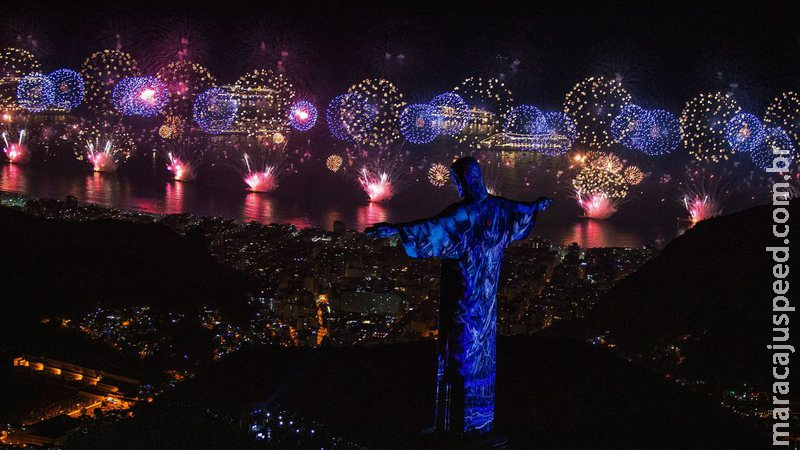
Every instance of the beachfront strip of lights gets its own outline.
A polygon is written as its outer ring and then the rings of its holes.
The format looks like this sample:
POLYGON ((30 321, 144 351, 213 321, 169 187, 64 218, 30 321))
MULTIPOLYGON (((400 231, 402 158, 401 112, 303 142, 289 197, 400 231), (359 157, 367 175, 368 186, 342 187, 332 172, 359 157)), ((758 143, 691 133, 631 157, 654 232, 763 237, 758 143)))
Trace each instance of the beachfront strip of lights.
POLYGON ((754 164, 762 170, 766 170, 774 166, 784 171, 795 165, 797 156, 795 147, 788 133, 780 127, 770 127, 766 128, 762 145, 754 149, 750 154, 751 159, 754 164))
POLYGON ((295 90, 283 74, 270 70, 257 69, 240 77, 232 87, 231 92, 236 98, 239 105, 239 109, 234 125, 237 131, 252 135, 261 134, 269 135, 276 132, 288 132, 288 118, 289 108, 295 96, 295 90))
POLYGON ((498 131, 505 120, 506 115, 513 105, 513 95, 503 82, 495 78, 484 79, 479 77, 469 77, 453 90, 455 94, 460 95, 470 108, 468 119, 465 126, 455 137, 461 143, 471 147, 479 147, 482 140, 488 136, 498 131))
POLYGON ((16 90, 17 84, 21 78, 29 74, 42 72, 42 68, 40 64, 31 53, 24 49, 8 47, 0 50, 0 110, 9 111, 20 109, 16 99, 16 90))
POLYGON ((228 89, 218 88, 211 88, 196 97, 193 107, 193 115, 195 121, 201 129, 210 134, 219 134, 227 131, 231 129, 236 118, 239 107, 237 99, 232 95, 228 89))
POLYGON ((768 126, 782 128, 791 138, 795 147, 800 147, 800 95, 792 91, 787 91, 777 96, 767 107, 764 117, 764 124, 768 126))
POLYGON ((461 96, 453 92, 445 92, 434 97, 429 103, 433 110, 439 131, 446 136, 455 136, 466 126, 470 119, 470 110, 469 106, 461 96))
POLYGON ((728 121, 740 112, 740 108, 733 96, 719 92, 699 94, 688 102, 681 113, 680 121, 683 131, 683 142, 689 154, 698 160, 710 160, 714 162, 728 160, 732 151, 728 145, 726 135, 728 121))
POLYGON ((631 101, 631 97, 618 80, 602 77, 590 77, 579 82, 566 94, 563 106, 565 112, 575 123, 577 130, 577 141, 582 144, 595 149, 606 149, 614 143, 614 139, 611 133, 611 123, 631 101))
POLYGON ((726 129, 726 139, 731 148, 736 152, 750 153, 763 144, 765 129, 760 119, 754 115, 749 113, 738 113, 727 122, 726 129))
POLYGON ((165 84, 168 92, 169 100, 166 106, 166 111, 172 114, 186 115, 190 114, 193 102, 197 95, 216 85, 216 80, 204 66, 187 60, 178 60, 159 68, 155 76, 165 84))
POLYGON ((435 163, 431 165, 428 171, 428 178, 431 184, 436 187, 442 187, 446 185, 450 179, 450 171, 448 167, 443 164, 439 163, 435 163))
POLYGON ((398 139, 401 134, 398 125, 399 116, 406 104, 402 92, 392 83, 384 79, 366 79, 353 85, 348 89, 347 94, 354 94, 344 98, 344 113, 341 118, 345 129, 356 143, 373 147, 378 147, 390 145, 398 139))
POLYGON ((289 123, 295 130, 303 132, 311 129, 315 125, 318 114, 316 106, 312 103, 306 100, 298 100, 293 103, 290 108, 288 114, 288 119, 289 123))
POLYGON ((413 144, 424 144, 432 142, 440 133, 439 124, 434 108, 428 104, 408 104, 399 115, 398 124, 399 129, 405 140, 413 144))
POLYGON ((125 116, 132 116, 153 117, 157 115, 162 111, 168 100, 168 94, 166 84, 155 77, 149 76, 142 77, 129 77, 119 80, 115 85, 112 94, 112 99, 115 109, 125 116))
POLYGON ((111 50, 107 49, 93 53, 83 62, 79 71, 85 83, 86 95, 85 99, 88 107, 92 112, 99 114, 112 114, 116 111, 112 101, 112 93, 117 82, 125 78, 139 76, 138 62, 128 53, 117 50, 111 50))
POLYGON ((54 95, 51 107, 58 110, 65 111, 70 111, 76 108, 83 102, 85 94, 85 87, 84 80, 78 72, 68 69, 58 69, 47 75, 54 85, 54 95))
POLYGON ((36 73, 27 75, 20 80, 17 86, 17 101, 20 106, 28 112, 37 113, 45 110, 52 104, 54 97, 54 86, 51 80, 43 74, 39 73, 36 73))

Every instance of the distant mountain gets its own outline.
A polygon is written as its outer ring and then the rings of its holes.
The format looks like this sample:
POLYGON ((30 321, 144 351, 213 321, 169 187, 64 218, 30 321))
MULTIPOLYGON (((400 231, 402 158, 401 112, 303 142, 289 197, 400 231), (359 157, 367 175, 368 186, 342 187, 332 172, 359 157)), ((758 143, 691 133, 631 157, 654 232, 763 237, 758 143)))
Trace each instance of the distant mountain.
MULTIPOLYGON (((668 244, 661 254, 647 263, 638 271, 608 291, 582 321, 555 327, 550 334, 568 334, 588 338, 610 332, 610 339, 627 355, 648 354, 655 348, 675 344, 680 348, 680 356, 684 359, 677 375, 686 375, 725 387, 746 383, 763 387, 770 383, 772 362, 765 346, 771 342, 772 322, 772 268, 774 264, 765 247, 783 245, 782 241, 772 236, 772 205, 764 205, 737 213, 701 222, 668 244)), ((800 212, 800 202, 793 200, 789 208, 793 230, 790 239, 797 249, 800 212)), ((797 281, 800 268, 791 267, 789 279, 794 291, 800 286, 797 281)))

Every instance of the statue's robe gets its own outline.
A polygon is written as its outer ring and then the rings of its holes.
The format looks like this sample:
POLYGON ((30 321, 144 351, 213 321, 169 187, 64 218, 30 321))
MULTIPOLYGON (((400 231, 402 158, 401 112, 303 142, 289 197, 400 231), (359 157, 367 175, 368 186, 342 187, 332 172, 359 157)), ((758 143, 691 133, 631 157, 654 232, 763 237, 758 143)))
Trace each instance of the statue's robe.
POLYGON ((486 433, 492 428, 494 417, 496 353, 497 289, 504 250, 511 241, 527 238, 533 226, 537 209, 536 204, 520 202, 490 195, 484 195, 458 202, 431 219, 397 225, 400 238, 408 255, 413 258, 441 258, 441 285, 439 322, 436 430, 464 434, 486 433))

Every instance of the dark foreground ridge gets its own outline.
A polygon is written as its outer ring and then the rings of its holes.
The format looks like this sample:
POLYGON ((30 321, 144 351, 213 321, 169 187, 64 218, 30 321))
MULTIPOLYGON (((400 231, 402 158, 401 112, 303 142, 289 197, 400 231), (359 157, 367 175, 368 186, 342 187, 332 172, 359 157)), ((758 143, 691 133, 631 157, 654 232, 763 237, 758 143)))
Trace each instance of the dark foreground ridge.
MULTIPOLYGON (((649 261, 639 270, 608 291, 582 322, 575 322, 553 331, 587 338, 607 333, 622 352, 630 356, 651 354, 654 349, 672 345, 680 347, 681 363, 669 368, 666 360, 664 370, 673 369, 673 375, 703 380, 710 385, 712 391, 744 384, 771 392, 771 354, 765 347, 771 342, 773 283, 771 254, 764 250, 769 246, 782 246, 784 242, 772 236, 772 206, 766 205, 702 222, 669 243, 659 256, 649 261)), ((789 206, 790 217, 800 217, 800 200, 794 199, 789 206)), ((790 285, 798 286, 798 271, 791 271, 788 278, 790 285)), ((790 235, 790 242, 800 242, 795 226, 790 235)))
MULTIPOLYGON (((74 448, 101 448, 112 442, 119 448, 216 448, 219 434, 239 435, 236 427, 194 420, 195 411, 208 409, 235 415, 245 405, 260 401, 274 401, 322 422, 346 436, 371 448, 424 448, 418 434, 433 422, 433 405, 435 345, 431 342, 360 348, 292 349, 258 348, 236 354, 148 406, 130 420, 95 432, 76 441, 74 448)), ((727 449, 756 449, 766 439, 738 418, 704 398, 680 388, 605 352, 580 342, 561 339, 524 337, 499 339, 497 411, 499 427, 507 434, 511 448, 676 449, 680 448, 727 449)), ((249 448, 233 439, 226 448, 249 448)))

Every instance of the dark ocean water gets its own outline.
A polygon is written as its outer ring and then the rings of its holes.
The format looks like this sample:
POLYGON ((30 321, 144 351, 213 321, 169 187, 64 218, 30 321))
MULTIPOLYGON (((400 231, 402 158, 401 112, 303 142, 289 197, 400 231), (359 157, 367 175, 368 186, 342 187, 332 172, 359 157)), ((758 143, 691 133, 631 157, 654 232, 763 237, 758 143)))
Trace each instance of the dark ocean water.
MULTIPOLYGON (((210 182, 182 183, 169 180, 163 172, 103 174, 77 170, 59 170, 49 167, 4 164, 0 168, 0 190, 33 197, 62 199, 71 194, 82 202, 158 214, 189 213, 199 216, 223 216, 245 221, 253 220, 264 223, 289 223, 302 227, 332 228, 334 221, 342 221, 350 228, 361 230, 374 223, 405 221, 433 215, 458 198, 454 188, 435 189, 426 183, 417 183, 385 204, 369 203, 352 181, 294 175, 272 194, 249 193, 234 179, 210 182)), ((638 199, 623 206, 619 213, 608 220, 593 220, 580 217, 580 209, 565 193, 544 188, 522 190, 515 196, 513 182, 502 193, 512 198, 531 200, 540 194, 556 197, 554 209, 540 216, 534 232, 560 246, 575 242, 586 247, 635 247, 645 245, 659 246, 680 234, 683 226, 676 221, 676 208, 650 208, 646 214, 639 211, 646 204, 646 199, 638 199)))

